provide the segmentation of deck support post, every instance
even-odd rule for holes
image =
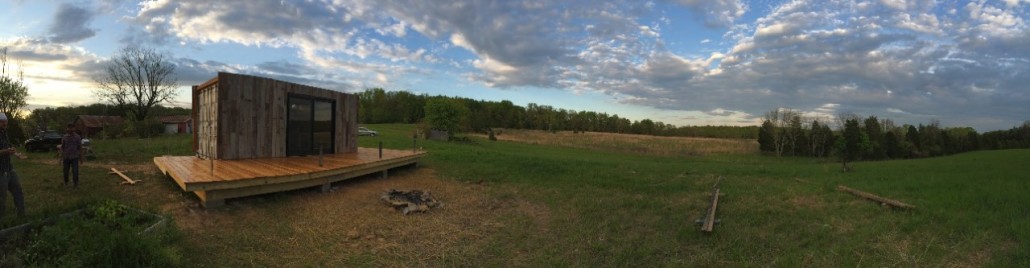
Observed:
[[[221,207],[225,205],[225,199],[210,199],[202,201],[202,206],[205,208],[214,208]]]
[[[386,179],[388,176],[388,168],[387,170],[383,170],[380,175],[381,180],[382,179]]]
[[[321,185],[321,192],[324,193],[329,193],[331,190],[331,183],[327,182]]]

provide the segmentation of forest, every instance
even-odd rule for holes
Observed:
[[[649,119],[633,120],[614,114],[590,111],[577,111],[530,103],[526,107],[518,106],[507,100],[497,101],[474,100],[467,98],[440,96],[417,95],[406,91],[389,91],[379,88],[374,88],[358,93],[360,101],[359,122],[366,124],[389,123],[420,123],[426,118],[425,109],[427,102],[431,100],[453,103],[457,110],[457,130],[467,132],[485,132],[491,128],[509,128],[554,131],[582,131],[669,136],[679,136],[746,139],[756,139],[758,126],[677,126]]]
[[[926,124],[910,125],[896,125],[892,119],[882,119],[875,116],[864,118],[854,114],[846,113],[838,115],[834,122],[836,130],[830,126],[830,122],[816,120],[806,121],[800,112],[788,109],[779,109],[767,113],[758,133],[758,140],[761,151],[779,156],[803,156],[826,157],[833,155],[851,160],[877,160],[934,157],[978,150],[1030,148],[1030,120],[1009,130],[988,131],[982,134],[969,127],[942,127],[937,119]]]
[[[843,113],[832,119],[819,119],[804,118],[798,110],[778,109],[767,113],[761,126],[678,126],[648,119],[634,120],[602,112],[570,110],[532,103],[524,107],[516,105],[509,101],[488,101],[457,97],[419,95],[404,91],[387,91],[378,87],[360,92],[359,122],[368,124],[385,123],[422,123],[426,117],[427,103],[445,103],[452,107],[456,131],[473,132],[485,132],[491,128],[533,129],[551,131],[583,131],[670,136],[750,139],[759,140],[761,151],[778,156],[805,156],[824,157],[850,155],[849,160],[876,160],[933,157],[977,150],[1030,148],[1030,120],[1009,130],[999,130],[980,133],[969,127],[943,127],[937,120],[915,125],[898,125],[892,120],[871,116],[864,118],[854,114]]]

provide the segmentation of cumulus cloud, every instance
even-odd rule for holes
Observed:
[[[88,28],[88,24],[90,23],[94,16],[93,12],[84,8],[66,3],[62,3],[59,7],[54,17],[54,21],[48,29],[48,41],[56,43],[73,43],[95,36],[96,32],[94,29]]]
[[[341,78],[383,82],[400,75],[424,72],[418,65],[451,65],[469,79],[488,86],[502,88],[528,86],[604,93],[621,102],[671,110],[698,111],[712,115],[732,114],[739,118],[783,107],[802,109],[808,114],[823,116],[844,110],[873,115],[887,112],[905,122],[905,116],[934,115],[956,119],[958,124],[975,124],[975,118],[995,117],[1021,121],[1030,97],[1018,89],[1030,83],[1030,36],[1025,19],[1029,6],[1025,1],[942,3],[932,0],[902,1],[787,1],[753,21],[741,21],[750,8],[738,0],[681,0],[659,1],[663,7],[684,8],[710,28],[727,30],[722,40],[703,39],[702,44],[731,42],[731,46],[707,55],[679,55],[666,48],[667,29],[678,27],[649,1],[482,1],[464,0],[441,2],[407,0],[391,1],[352,0],[322,1],[248,1],[231,3],[193,0],[144,2],[133,19],[145,40],[173,40],[182,43],[236,43],[248,46],[296,47],[303,63],[271,62],[253,67],[260,72],[296,76],[297,65],[349,73]],[[424,46],[405,41],[413,38],[434,40],[436,45]],[[467,59],[442,55],[465,50],[473,56]]]
[[[677,0],[681,4],[690,7],[692,12],[699,17],[703,18],[705,24],[711,27],[727,27],[732,26],[737,19],[744,15],[748,8],[744,3],[738,0]]]
[[[932,3],[913,3],[906,1],[883,1],[879,4],[855,3],[848,1],[796,1],[781,6],[767,16],[758,19],[726,54],[713,72],[684,81],[649,79],[657,90],[632,92],[635,102],[665,109],[706,110],[724,108],[756,114],[780,107],[800,108],[814,114],[826,114],[828,108],[818,103],[834,103],[833,109],[873,115],[888,111],[902,120],[926,120],[912,115],[933,115],[955,120],[957,124],[968,124],[983,127],[1007,127],[982,125],[975,118],[990,117],[1009,118],[1013,122],[1024,120],[1015,115],[1029,111],[1015,102],[1030,103],[1030,97],[1023,92],[1019,83],[1028,83],[1030,35],[1020,14],[1026,9],[1003,8],[982,2],[966,5],[967,16],[939,16],[932,12],[909,16],[908,11],[933,9]]]

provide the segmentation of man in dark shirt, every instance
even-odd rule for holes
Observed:
[[[69,174],[69,169],[71,169],[73,176],[74,187],[78,188],[79,180],[79,164],[80,154],[82,147],[81,143],[83,138],[76,133],[74,124],[67,124],[66,133],[62,138],[62,142],[60,151],[63,159],[63,168],[64,186],[68,186]]]
[[[9,140],[7,135],[8,119],[4,113],[0,113],[0,149],[0,178],[0,219],[5,215],[6,205],[6,200],[7,192],[10,191],[13,197],[19,218],[25,215],[24,198],[18,176],[15,172],[11,163],[10,155],[16,155],[20,156]]]

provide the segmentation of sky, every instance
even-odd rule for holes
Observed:
[[[574,0],[564,1],[451,0],[445,1],[394,0],[222,1],[191,0],[123,1],[0,1],[0,47],[6,47],[29,89],[29,108],[96,103],[93,80],[112,55],[125,46],[144,46],[170,54],[181,88],[172,105],[189,106],[189,86],[202,83],[221,71],[257,75],[347,92],[357,92],[371,87],[486,100],[510,100],[519,105],[534,103],[572,110],[605,112],[637,120],[648,118],[676,125],[758,125],[766,112],[778,109],[795,109],[810,117],[826,120],[845,112],[892,119],[900,125],[926,123],[936,119],[944,126],[970,126],[982,131],[1008,129],[1030,119],[1030,0],[978,1],[911,0],[849,1],[829,0],[799,1],[681,0],[629,1]]]

